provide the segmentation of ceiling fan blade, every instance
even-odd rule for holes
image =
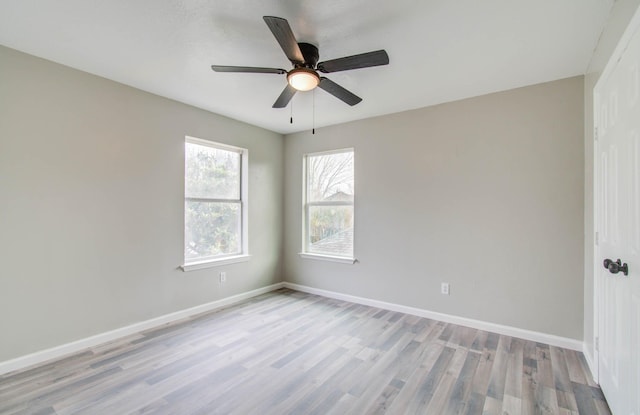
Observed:
[[[264,16],[263,19],[280,45],[288,59],[294,64],[304,64],[304,58],[296,39],[286,19],[270,16]]]
[[[366,53],[344,57],[318,63],[317,70],[324,73],[329,73],[347,70],[385,65],[389,64],[389,58],[385,50],[379,50]]]
[[[322,77],[320,82],[318,86],[327,92],[333,95],[346,103],[351,106],[355,105],[362,101],[362,98],[359,97],[332,81],[327,78]]]
[[[287,85],[273,105],[272,107],[275,108],[282,108],[286,107],[297,91],[296,89],[291,86],[292,85],[287,84]]]
[[[283,69],[273,68],[253,67],[231,66],[212,65],[211,67],[213,71],[219,72],[252,73],[282,74],[288,73]]]

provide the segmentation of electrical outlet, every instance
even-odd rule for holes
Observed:
[[[449,283],[447,283],[443,282],[442,284],[441,282],[441,294],[445,295],[449,295],[450,293],[450,288]]]
[[[227,283],[226,282],[226,272],[220,272],[219,275],[219,279],[221,284]]]

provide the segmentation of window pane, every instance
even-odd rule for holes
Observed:
[[[240,200],[240,154],[235,152],[187,142],[185,146],[185,196],[191,198],[231,199]]]
[[[308,229],[308,252],[336,256],[353,257],[353,206],[309,206]]]
[[[240,238],[241,210],[240,203],[232,202],[201,202],[185,201],[185,260],[197,260],[219,255],[236,254],[240,253]]]
[[[309,202],[326,201],[349,201],[353,202],[354,188],[354,154],[351,150],[350,152],[322,155],[308,156],[307,163],[307,172],[308,176],[307,191],[307,198]]]

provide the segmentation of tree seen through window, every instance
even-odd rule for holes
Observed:
[[[241,253],[242,247],[241,234],[242,216],[241,195],[241,153],[198,143],[187,141],[185,145],[185,263],[221,256]]]

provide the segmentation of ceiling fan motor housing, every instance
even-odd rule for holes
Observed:
[[[306,43],[298,43],[301,52],[305,60],[305,62],[301,65],[295,65],[296,67],[300,66],[315,69],[317,63],[319,59],[319,55],[318,48],[312,44]]]

